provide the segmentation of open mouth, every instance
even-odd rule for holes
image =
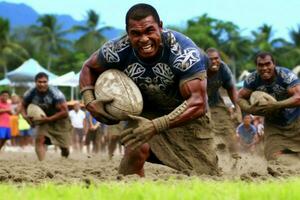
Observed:
[[[149,44],[141,47],[140,48],[141,53],[146,54],[151,54],[152,53],[154,48],[153,49],[153,45]]]

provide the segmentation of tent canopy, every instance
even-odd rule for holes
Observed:
[[[7,78],[3,78],[5,79],[0,80],[0,85],[10,85],[11,83],[9,79]]]
[[[7,78],[12,82],[34,82],[34,78],[37,73],[42,72],[46,73],[49,77],[49,80],[53,79],[57,77],[56,75],[43,68],[37,61],[33,59],[30,59],[26,61],[20,66],[16,69],[12,71],[7,73]]]
[[[79,74],[80,73],[76,74],[72,71],[70,72],[69,72],[63,75],[49,81],[50,86],[51,85],[58,86],[62,86],[77,87],[79,83]]]

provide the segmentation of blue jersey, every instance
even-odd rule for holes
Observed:
[[[171,111],[183,102],[183,99],[180,93],[179,86],[180,81],[187,79],[199,73],[206,73],[206,69],[208,65],[208,59],[205,53],[200,49],[188,38],[180,33],[169,30],[163,30],[162,35],[163,48],[161,55],[156,60],[151,63],[146,63],[139,59],[137,52],[131,46],[127,35],[124,36],[118,39],[109,41],[102,46],[99,53],[99,60],[102,66],[107,69],[113,68],[118,69],[126,73],[137,85],[140,89],[143,96],[144,104],[144,110],[156,108],[156,110],[167,111]]]
[[[25,106],[29,105],[31,103],[38,105],[46,114],[47,116],[51,116],[58,112],[60,110],[57,110],[56,105],[61,103],[66,102],[65,96],[64,95],[60,90],[55,87],[49,86],[48,90],[44,93],[39,93],[35,87],[30,89],[25,92],[24,96],[24,100]]]
[[[220,67],[217,73],[216,73],[212,76],[208,78],[207,83],[207,90],[209,106],[214,106],[218,104],[220,102],[221,98],[219,91],[219,88],[222,87],[226,89],[228,89],[232,87],[234,87],[234,83],[233,76],[228,66],[223,62],[221,62]]]
[[[281,101],[289,98],[288,89],[295,86],[295,85],[300,84],[299,78],[292,72],[289,69],[281,67],[275,67],[276,78],[272,83],[268,84],[263,81],[258,74],[257,71],[254,72],[249,75],[244,82],[244,88],[254,91],[262,91],[267,93],[273,96],[277,101]],[[284,126],[290,124],[300,116],[300,110],[299,106],[294,108],[285,108],[280,111],[277,115],[268,116],[265,121],[269,121],[272,123]]]
[[[237,127],[236,131],[244,142],[248,144],[251,144],[252,143],[254,138],[257,132],[256,129],[257,128],[253,125],[251,123],[247,129],[243,123],[242,123]]]

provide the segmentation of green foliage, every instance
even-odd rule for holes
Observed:
[[[16,42],[11,40],[10,32],[10,28],[9,21],[4,19],[0,17],[0,69],[4,69],[0,71],[0,79],[3,78],[7,71],[11,69],[9,66],[12,66],[17,63],[25,61],[28,57],[28,53],[20,44]]]
[[[87,24],[84,26],[76,26],[72,28],[72,31],[79,31],[84,33],[84,35],[82,36],[75,42],[74,47],[77,52],[81,52],[87,55],[87,56],[94,52],[95,51],[104,43],[106,39],[105,38],[101,33],[104,29],[109,29],[110,27],[105,26],[101,28],[97,28],[100,23],[99,15],[94,11],[90,9],[87,13]]]
[[[250,183],[238,181],[202,181],[198,178],[193,180],[183,180],[179,181],[173,180],[152,182],[154,181],[124,182],[116,182],[104,183],[97,185],[84,185],[80,184],[66,185],[62,185],[46,184],[35,186],[17,185],[0,185],[0,189],[1,199],[18,199],[29,200],[41,199],[43,200],[62,199],[66,200],[71,199],[117,199],[130,200],[141,199],[158,200],[162,199],[167,200],[169,199],[174,200],[180,199],[189,200],[199,199],[213,200],[217,199],[240,200],[264,200],[268,199],[277,200],[290,200],[299,199],[300,197],[299,189],[300,183],[299,179],[291,180],[256,182],[250,182]]]

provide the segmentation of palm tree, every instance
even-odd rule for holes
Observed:
[[[256,52],[261,51],[266,51],[273,52],[274,50],[273,43],[276,41],[272,39],[274,34],[273,29],[271,25],[263,24],[263,25],[259,27],[257,31],[252,31],[252,35],[254,36],[254,40],[253,42],[255,46],[255,50]]]
[[[37,49],[38,47],[40,53],[44,53],[44,54],[49,56],[47,56],[47,68],[49,71],[52,64],[53,59],[58,55],[60,51],[68,47],[71,43],[71,42],[66,39],[65,40],[65,35],[69,32],[67,31],[63,31],[61,25],[57,24],[57,19],[54,15],[50,15],[46,14],[38,18],[39,26],[35,25],[31,26],[31,34],[35,37],[37,44]]]
[[[183,32],[188,36],[200,47],[204,49],[214,46],[215,47],[218,43],[217,39],[218,39],[214,32],[213,32],[215,24],[217,20],[208,16],[209,15],[205,14],[201,16],[190,20],[188,20],[187,25],[186,31]]]
[[[104,30],[109,28],[111,27],[106,26],[100,27],[102,28],[97,28],[99,24],[99,16],[95,11],[91,10],[90,9],[87,13],[87,22],[85,26],[75,26],[73,27],[73,31],[79,31],[84,33],[84,35],[79,38],[75,43],[75,48],[79,51],[86,53],[86,54],[90,54],[100,47],[99,46],[105,42],[106,40],[104,36],[100,33]]]
[[[292,68],[298,65],[300,65],[300,25],[297,25],[299,26],[295,29],[291,29],[289,32],[290,38],[291,38],[291,42],[287,45],[286,45],[282,48],[280,54],[279,52],[278,56],[280,59],[282,65],[285,66]]]
[[[17,43],[11,41],[9,32],[10,28],[10,26],[9,21],[4,19],[0,17],[0,65],[3,70],[4,76],[7,72],[8,68],[8,63],[11,61],[16,61],[22,62],[26,60],[27,57],[28,59],[28,54],[26,50],[21,46]]]

